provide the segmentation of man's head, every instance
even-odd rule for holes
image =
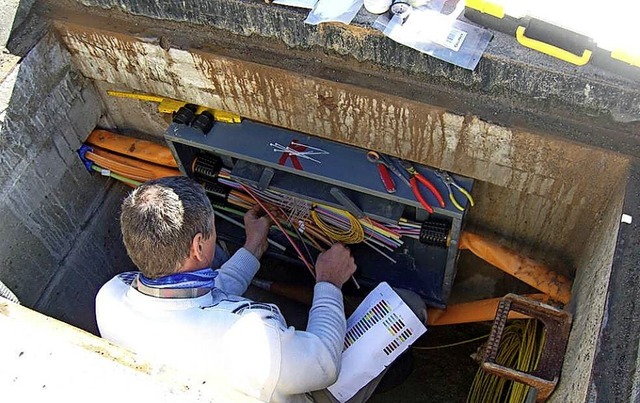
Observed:
[[[202,187],[187,177],[175,176],[148,181],[136,188],[123,202],[120,220],[124,244],[131,259],[146,277],[153,278],[161,277],[180,271],[193,270],[210,266],[215,248],[215,230],[213,209]]]

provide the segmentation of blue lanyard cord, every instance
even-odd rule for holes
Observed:
[[[215,285],[215,279],[218,273],[210,268],[206,268],[191,272],[184,272],[176,273],[155,279],[146,278],[141,272],[138,277],[138,281],[145,286],[154,288],[167,289],[204,288],[214,289]]]

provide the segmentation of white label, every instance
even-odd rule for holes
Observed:
[[[456,28],[451,28],[448,34],[444,37],[434,37],[433,42],[437,43],[450,49],[456,51],[458,51],[462,45],[467,35],[467,33],[463,31]]]
[[[106,169],[101,169],[101,175],[106,176],[110,176],[111,173],[110,170]]]
[[[453,26],[456,21],[440,14],[426,10],[416,10],[414,9],[403,25],[400,19],[397,15],[393,17],[384,32],[388,36],[394,40],[408,45],[428,41],[455,51],[459,50],[467,36],[467,32]]]

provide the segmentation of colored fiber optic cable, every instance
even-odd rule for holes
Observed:
[[[291,244],[298,254],[300,258],[308,269],[312,275],[315,280],[315,275],[314,266],[310,263],[307,260],[300,250],[296,243],[292,239],[286,232],[282,226],[279,222],[269,210],[253,193],[246,185],[240,184],[241,188],[253,198],[260,207],[264,210],[283,233],[287,239]]]
[[[218,211],[215,211],[218,209],[214,209],[214,214],[219,217],[239,227],[244,229],[245,228],[244,224],[243,224],[236,220],[223,214]],[[267,237],[267,242],[278,249],[282,251],[286,251],[286,247],[268,238]]]
[[[104,176],[108,176],[115,179],[125,183],[131,186],[135,187],[139,186],[142,182],[137,181],[115,173],[101,167],[94,163],[91,166],[92,169],[97,172],[102,174]],[[108,175],[104,175],[105,172],[108,172]]]

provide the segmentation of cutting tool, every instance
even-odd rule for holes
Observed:
[[[400,165],[409,177],[410,186],[415,197],[427,212],[434,213],[433,209],[422,195],[419,188],[419,183],[421,183],[429,189],[433,193],[439,204],[443,209],[445,206],[445,202],[437,188],[425,177],[415,169],[415,168],[409,161],[400,161]]]
[[[461,204],[456,198],[453,192],[452,186],[456,188],[468,200],[470,205],[474,207],[474,200],[470,193],[456,182],[452,177],[447,171],[440,170],[436,170],[434,175],[438,176],[448,189],[449,198],[455,207],[460,211],[464,211],[464,208]]]

